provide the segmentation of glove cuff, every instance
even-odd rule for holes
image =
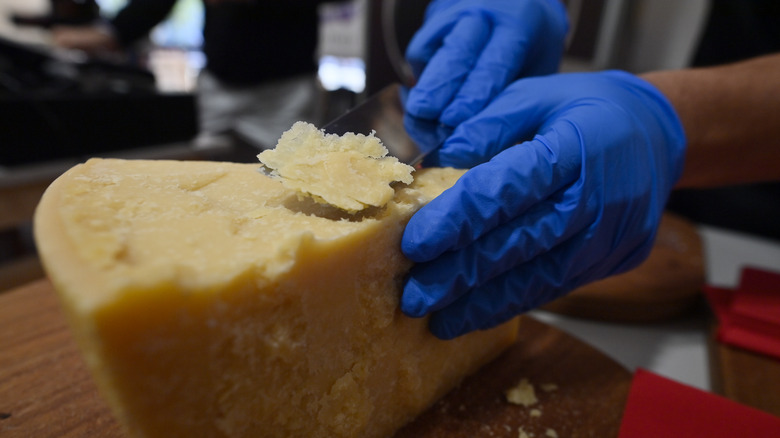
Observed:
[[[669,181],[671,185],[667,188],[670,192],[682,175],[687,143],[686,137],[681,120],[674,107],[666,96],[652,84],[639,76],[620,70],[610,70],[603,73],[628,83],[636,91],[642,94],[643,102],[654,115],[658,123],[658,127],[666,138],[663,144],[668,150],[667,157],[671,157],[668,169],[670,177]]]

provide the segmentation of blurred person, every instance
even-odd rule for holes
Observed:
[[[206,58],[206,65],[199,75],[196,87],[200,127],[199,141],[212,141],[226,134],[236,133],[262,149],[274,146],[282,133],[300,119],[317,124],[318,96],[315,53],[318,33],[318,6],[323,0],[258,1],[254,0],[204,0],[203,52]],[[59,46],[94,53],[125,50],[149,34],[152,28],[164,20],[176,4],[176,0],[130,0],[112,19],[88,26],[57,26],[52,29],[54,43]]]

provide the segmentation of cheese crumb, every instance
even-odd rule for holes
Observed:
[[[397,158],[387,155],[388,151],[373,132],[369,135],[349,133],[343,135],[327,134],[310,123],[296,122],[289,130],[283,133],[275,148],[261,152],[257,157],[267,168],[272,169],[271,176],[280,180],[285,187],[296,191],[301,196],[308,196],[319,203],[331,205],[351,213],[355,213],[370,207],[382,207],[392,199],[395,193],[390,184],[397,181],[409,185],[413,180],[413,167],[399,162]]]
[[[536,418],[541,417],[542,413],[541,410],[537,409],[532,409],[530,412],[530,416]]]
[[[553,438],[558,438],[558,434],[557,433],[554,429],[548,428],[546,431],[545,435],[548,437]]]
[[[530,436],[521,428],[523,427],[519,427],[518,430],[518,438],[530,438]]]
[[[506,391],[506,398],[508,402],[526,407],[531,406],[538,402],[533,385],[526,379],[522,379],[517,385]]]

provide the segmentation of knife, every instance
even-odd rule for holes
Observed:
[[[398,158],[401,162],[414,166],[420,164],[425,156],[439,147],[452,132],[453,129],[434,121],[415,118],[404,113],[402,102],[404,90],[399,83],[394,83],[387,86],[323,127],[325,133],[342,135],[348,132],[358,133],[368,135],[373,131],[388,150],[389,154]]]

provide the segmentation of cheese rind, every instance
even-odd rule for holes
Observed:
[[[412,319],[401,314],[398,307],[401,284],[411,263],[401,255],[399,242],[406,222],[417,209],[455,182],[463,171],[442,168],[418,172],[411,186],[395,188],[391,202],[357,218],[299,198],[295,192],[257,171],[257,165],[231,163],[105,160],[95,159],[69,170],[52,184],[42,198],[35,216],[35,237],[46,271],[58,291],[91,371],[121,423],[136,437],[387,437],[512,343],[516,334],[515,322],[488,331],[472,333],[452,341],[439,341],[428,332],[426,319]]]

